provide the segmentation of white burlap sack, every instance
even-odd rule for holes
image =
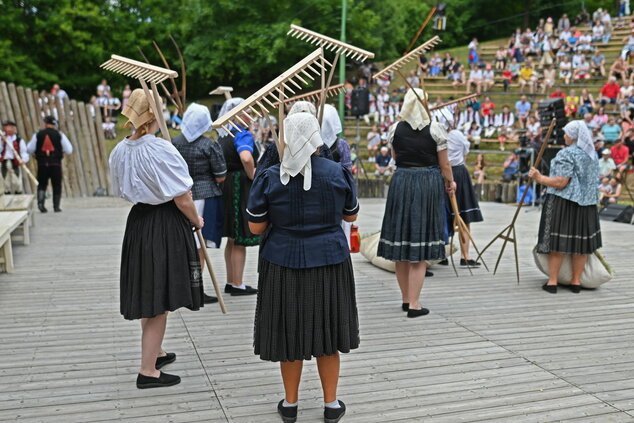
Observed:
[[[378,247],[380,236],[380,232],[375,233],[375,234],[364,236],[361,241],[360,251],[363,256],[375,266],[394,273],[395,271],[395,262],[390,261],[378,256],[377,255]],[[438,263],[437,259],[436,261],[427,261],[428,266]]]
[[[598,251],[590,255],[581,278],[581,286],[590,289],[596,288],[609,281],[614,277],[614,272],[607,263],[600,253]],[[559,273],[558,284],[569,285],[572,278],[572,273],[571,256],[566,254]],[[535,262],[540,271],[549,277],[548,254],[538,254],[535,247],[533,251]]]

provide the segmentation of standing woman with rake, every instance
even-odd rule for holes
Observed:
[[[122,249],[120,279],[120,298],[121,314],[128,320],[141,319],[142,337],[142,354],[141,367],[136,383],[138,389],[170,386],[180,383],[180,376],[163,373],[159,369],[177,358],[174,353],[165,353],[162,348],[168,312],[184,307],[194,311],[203,306],[202,273],[191,226],[202,228],[203,220],[198,214],[191,195],[192,181],[186,163],[172,143],[152,135],[159,130],[159,125],[151,110],[148,97],[142,89],[135,89],[121,113],[129,119],[125,126],[133,126],[134,133],[122,141],[113,149],[109,161],[114,193],[135,204],[128,215]]]
[[[397,280],[402,294],[402,308],[410,318],[426,315],[430,311],[421,306],[419,297],[423,286],[426,270],[426,260],[445,260],[445,228],[444,191],[451,195],[457,191],[448,157],[447,148],[448,137],[446,131],[438,122],[432,121],[421,101],[426,101],[426,95],[422,89],[408,89],[400,115],[400,122],[393,126],[393,148],[397,169],[390,184],[378,249],[378,256],[395,262]]]

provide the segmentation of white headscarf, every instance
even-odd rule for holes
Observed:
[[[342,125],[339,116],[338,112],[335,107],[327,103],[324,107],[324,114],[322,122],[321,137],[325,145],[329,148],[335,143],[337,139],[337,135],[343,131]]]
[[[287,185],[291,177],[296,177],[300,172],[304,177],[303,190],[308,191],[311,187],[312,179],[311,156],[323,143],[320,133],[320,128],[316,117],[309,113],[303,112],[299,112],[291,115],[287,116],[283,123],[284,127],[284,140],[285,146],[280,167],[280,179],[283,185]]]
[[[288,114],[289,115],[290,115],[301,112],[311,113],[314,116],[316,116],[316,108],[314,104],[310,102],[306,101],[295,101]]]
[[[240,97],[234,97],[229,99],[224,102],[222,107],[219,113],[218,117],[220,117],[227,113],[244,101],[244,99]],[[222,128],[218,129],[219,136],[225,136],[230,135],[228,131]]]
[[[193,102],[187,109],[184,114],[182,124],[181,126],[183,134],[187,141],[191,143],[197,139],[203,134],[211,130],[212,126],[212,122],[209,110],[207,107]]]
[[[416,87],[416,94],[415,94],[412,89],[408,89],[405,96],[403,105],[399,115],[402,120],[408,122],[413,129],[417,130],[421,130],[426,126],[430,124],[430,118],[424,107],[416,96],[417,93],[422,101],[427,101],[427,94],[421,89]]]
[[[594,160],[598,160],[591,134],[584,121],[580,120],[574,120],[565,125],[564,132],[570,137],[576,140],[577,146],[579,147]]]

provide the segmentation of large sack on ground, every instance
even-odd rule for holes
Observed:
[[[614,272],[607,263],[602,255],[598,251],[590,255],[581,278],[581,286],[590,289],[596,288],[609,281],[614,277]],[[570,284],[572,277],[571,255],[566,254],[559,273],[558,283],[566,285]],[[535,262],[540,271],[547,276],[549,275],[548,255],[537,253],[536,246],[533,251]]]

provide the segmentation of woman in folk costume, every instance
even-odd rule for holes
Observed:
[[[469,152],[470,144],[462,132],[456,129],[452,129],[448,135],[448,159],[452,167],[452,173],[457,185],[455,196],[461,218],[469,228],[471,223],[484,221],[483,219],[476,194],[475,194],[469,173],[464,163],[465,158]],[[469,247],[470,241],[468,237],[464,237],[464,239],[460,239],[461,249],[461,255],[460,266],[480,266],[480,263],[472,259],[469,253]],[[453,231],[453,224],[454,214],[451,206],[450,199],[447,195],[446,202],[448,220],[450,231]]]
[[[250,232],[248,224],[248,216],[246,212],[248,197],[254,176],[259,155],[253,136],[246,128],[240,127],[241,131],[231,127],[231,134],[224,129],[220,129],[218,142],[222,149],[227,168],[227,177],[223,185],[224,216],[223,235],[228,238],[224,253],[227,273],[227,283],[224,290],[233,296],[257,294],[257,290],[243,283],[243,276],[246,259],[246,247],[259,245],[260,237]],[[236,97],[225,101],[219,113],[219,118],[244,101],[242,98]]]
[[[251,190],[248,206],[251,232],[262,233],[269,227],[269,233],[261,248],[257,301],[254,332],[254,351],[261,359],[280,362],[286,397],[278,405],[278,410],[285,422],[295,422],[298,406],[298,390],[304,361],[316,357],[323,389],[325,406],[324,414],[326,422],[338,422],[345,412],[345,406],[336,396],[340,363],[339,352],[346,353],[359,346],[358,321],[353,270],[348,246],[340,224],[341,220],[355,221],[359,208],[354,182],[350,171],[338,163],[318,156],[317,152],[323,143],[318,122],[315,116],[305,111],[288,115],[283,124],[284,149],[281,162],[258,173]]]
[[[185,112],[181,126],[182,134],[171,140],[188,165],[189,172],[193,180],[192,195],[198,214],[204,218],[206,223],[203,229],[203,237],[215,247],[219,248],[222,235],[223,211],[222,191],[219,185],[224,181],[227,173],[225,160],[220,145],[203,135],[212,129],[212,122],[209,109],[203,105],[192,103]],[[204,253],[201,249],[208,247],[199,245],[198,237],[195,243],[198,249],[201,265],[204,269]],[[218,302],[217,298],[204,294],[204,300],[206,304]]]
[[[451,195],[457,190],[447,152],[447,133],[439,123],[432,121],[419,99],[426,100],[426,95],[422,89],[409,89],[405,96],[399,122],[392,128],[393,136],[392,144],[397,169],[390,184],[378,249],[378,255],[386,259],[396,262],[396,275],[403,299],[402,309],[412,318],[428,314],[429,310],[421,306],[419,298],[424,281],[426,269],[426,260],[443,260],[445,256],[445,230],[444,191]]]
[[[192,181],[186,162],[170,142],[152,135],[158,131],[159,125],[151,110],[149,100],[143,90],[138,89],[133,91],[122,114],[129,119],[125,126],[133,126],[134,133],[120,142],[112,151],[109,161],[114,193],[134,204],[128,216],[123,243],[120,276],[120,300],[121,312],[125,319],[132,320],[140,319],[142,328],[141,367],[136,383],[138,388],[150,388],[174,385],[180,383],[180,377],[160,372],[160,368],[176,359],[175,354],[163,352],[162,345],[168,312],[184,307],[194,311],[203,306],[203,294],[200,262],[197,254],[192,226],[199,228],[203,226],[203,220],[198,214],[191,196]]]
[[[547,197],[543,206],[539,229],[537,253],[548,254],[549,272],[549,280],[542,288],[550,293],[557,293],[558,276],[565,254],[571,254],[572,264],[572,276],[570,288],[573,293],[580,293],[580,279],[589,255],[593,253],[602,246],[602,240],[597,205],[599,195],[597,184],[599,176],[599,165],[591,134],[584,121],[576,120],[568,123],[564,128],[564,137],[567,147],[559,151],[550,164],[550,176],[544,176],[536,168],[531,168],[528,176],[535,179],[537,183],[547,186]]]

